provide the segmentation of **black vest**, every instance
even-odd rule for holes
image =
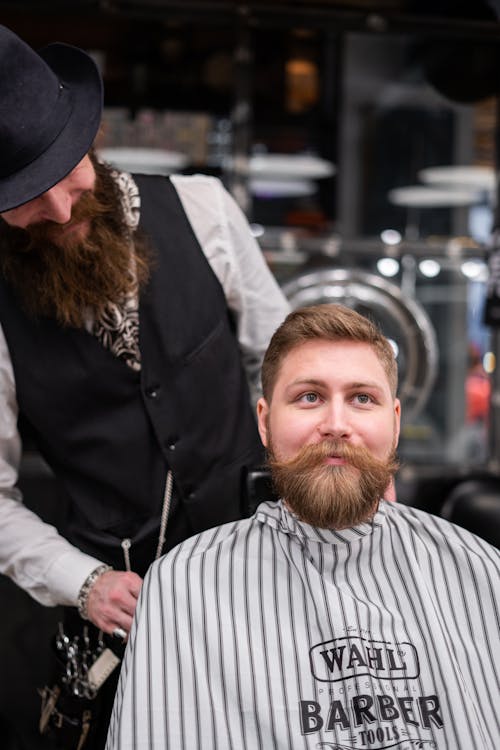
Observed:
[[[167,529],[166,550],[193,533],[245,515],[242,492],[246,467],[260,464],[262,453],[240,356],[222,289],[199,246],[173,185],[163,177],[135,176],[141,195],[141,230],[148,235],[155,250],[151,278],[141,296],[139,312],[142,371],[137,374],[84,330],[61,328],[55,321],[45,318],[34,321],[24,314],[4,280],[0,278],[0,319],[12,359],[20,412],[34,434],[37,446],[70,498],[70,527],[64,532],[79,548],[123,569],[123,557],[119,542],[125,537],[132,538],[131,559],[133,569],[142,574],[154,556],[167,469],[171,467],[175,481],[174,501]]]

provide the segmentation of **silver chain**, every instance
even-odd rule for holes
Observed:
[[[165,541],[166,531],[170,509],[173,485],[173,477],[172,472],[169,468],[166,479],[161,517],[157,548],[154,560],[160,559]],[[131,572],[130,554],[130,550],[132,542],[130,538],[126,538],[122,540],[121,545],[123,552],[126,571]]]

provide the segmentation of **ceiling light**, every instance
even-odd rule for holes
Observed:
[[[396,259],[392,258],[385,257],[381,258],[377,261],[377,268],[380,274],[386,277],[391,277],[396,276],[399,271],[400,267],[399,263]]]
[[[310,180],[286,179],[250,179],[249,184],[250,193],[259,198],[281,198],[298,197],[312,195],[316,192],[316,185]]]
[[[99,157],[113,166],[120,170],[131,172],[141,172],[147,174],[156,174],[167,175],[182,169],[188,164],[188,157],[184,154],[177,152],[160,149],[148,148],[111,147],[101,149],[97,152]]]
[[[418,267],[423,276],[430,278],[434,278],[440,273],[441,269],[441,265],[436,260],[432,259],[425,259],[420,262]]]
[[[480,196],[477,190],[471,189],[454,189],[415,185],[398,188],[389,191],[388,196],[389,200],[392,204],[404,207],[423,208],[454,207],[471,205],[480,201]]]
[[[471,259],[463,262],[461,265],[461,270],[464,276],[472,280],[479,281],[486,281],[488,277],[488,272],[487,265],[483,261]]]
[[[253,236],[253,237],[258,238],[263,236],[265,232],[265,231],[264,227],[260,224],[256,223],[251,223],[250,225],[250,229]]]
[[[445,185],[451,187],[455,186],[459,188],[466,187],[491,191],[495,189],[496,183],[495,169],[483,166],[468,166],[448,165],[450,166],[433,167],[425,168],[418,173],[419,179],[428,184],[439,185]]]
[[[290,154],[266,153],[264,154],[256,154],[250,157],[248,163],[249,172],[252,177],[280,179],[293,178],[316,179],[329,177],[335,174],[336,170],[335,166],[330,162],[314,155],[302,154]]]
[[[382,231],[380,235],[382,242],[387,245],[396,245],[400,243],[402,239],[402,236],[399,231],[392,229],[387,229]]]

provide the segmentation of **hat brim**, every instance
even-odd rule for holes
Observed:
[[[0,179],[0,213],[16,208],[43,194],[68,175],[87,153],[95,140],[101,121],[103,101],[103,88],[101,76],[96,65],[90,56],[78,48],[59,43],[50,45],[39,52],[41,56],[71,93],[72,103],[71,113],[64,127],[57,137],[43,153],[23,168],[11,175]]]

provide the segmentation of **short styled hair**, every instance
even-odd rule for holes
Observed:
[[[388,379],[392,396],[396,397],[398,378],[397,365],[393,348],[376,324],[351,308],[338,304],[319,304],[294,310],[288,315],[272,337],[263,361],[261,377],[264,398],[270,402],[279,371],[284,359],[293,348],[312,340],[347,341],[366,343],[373,348],[383,367]]]

